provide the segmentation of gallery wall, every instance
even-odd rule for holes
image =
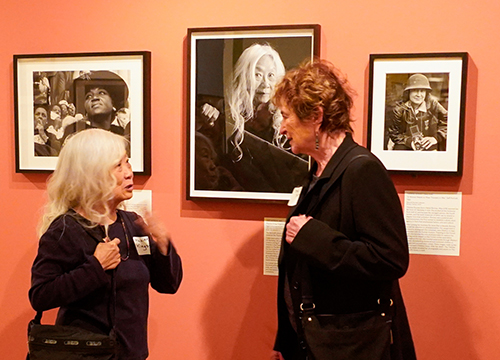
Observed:
[[[88,52],[147,50],[152,51],[152,176],[136,178],[137,188],[153,190],[153,209],[167,224],[184,262],[185,278],[178,293],[174,296],[151,293],[149,332],[150,359],[252,360],[269,358],[276,326],[275,295],[276,277],[263,276],[263,218],[268,217],[286,217],[287,205],[273,204],[190,201],[185,200],[186,142],[186,32],[191,27],[316,23],[321,25],[321,53],[343,71],[358,94],[355,101],[355,140],[366,145],[369,54],[381,53],[469,52],[470,62],[466,113],[464,174],[461,178],[424,176],[392,176],[400,195],[409,190],[463,192],[461,251],[458,257],[412,255],[409,271],[401,281],[419,359],[430,360],[492,360],[498,358],[500,322],[500,278],[498,271],[499,178],[500,128],[497,105],[500,71],[496,57],[500,34],[500,2],[491,0],[458,2],[449,0],[422,0],[418,2],[387,0],[344,1],[312,0],[307,2],[294,0],[144,1],[50,1],[5,0],[0,13],[0,145],[0,192],[1,196],[0,239],[0,352],[2,358],[22,359],[26,350],[26,325],[34,314],[26,297],[30,284],[30,268],[37,249],[36,225],[44,199],[46,174],[15,174],[13,54]],[[48,321],[54,318],[53,310],[46,317]]]

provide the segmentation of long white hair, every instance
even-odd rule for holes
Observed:
[[[256,66],[259,60],[265,56],[270,56],[276,66],[276,74],[277,82],[285,75],[285,68],[278,52],[272,48],[269,44],[263,44],[255,43],[243,51],[235,65],[232,82],[231,90],[227,95],[232,120],[234,121],[233,129],[234,139],[233,144],[237,153],[237,160],[241,160],[242,154],[240,146],[244,138],[244,128],[245,122],[252,119],[255,113],[254,104],[254,97],[258,85],[255,79]],[[281,114],[270,101],[269,109],[273,116],[273,127],[274,131],[273,144],[283,148],[286,139],[279,134],[279,130],[282,118]]]
[[[39,227],[39,236],[43,234],[57,217],[65,213],[70,209],[81,209],[92,223],[96,225],[102,222],[110,213],[108,203],[113,197],[113,191],[116,185],[116,180],[112,172],[115,165],[119,163],[126,151],[127,140],[123,137],[101,129],[87,129],[77,133],[69,139],[61,150],[55,170],[48,180],[47,187],[48,200]]]

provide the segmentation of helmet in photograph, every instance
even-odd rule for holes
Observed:
[[[421,89],[432,90],[428,79],[425,75],[421,74],[415,74],[409,77],[405,91],[415,89]]]

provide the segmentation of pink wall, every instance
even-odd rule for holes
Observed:
[[[492,360],[498,358],[500,323],[500,279],[496,268],[500,246],[498,242],[499,184],[500,123],[497,110],[500,69],[496,55],[500,31],[500,5],[499,1],[461,2],[446,0],[426,0],[406,2],[392,0],[364,1],[278,0],[273,2],[257,0],[153,1],[50,1],[8,0],[3,2],[0,17],[0,117],[2,121],[0,175],[1,210],[0,315],[0,355],[10,359],[21,359],[26,349],[26,324],[33,315],[27,299],[31,265],[37,246],[35,227],[44,197],[46,175],[15,174],[12,54],[32,53],[148,50],[152,52],[152,145],[153,176],[138,179],[139,188],[152,189],[154,208],[167,221],[184,261],[185,280],[176,296],[151,295],[150,336],[151,359],[266,359],[272,346],[275,327],[275,278],[262,276],[263,217],[285,217],[287,210],[285,205],[191,202],[184,200],[186,89],[185,75],[186,33],[189,27],[309,23],[322,25],[322,56],[336,63],[348,76],[358,95],[355,103],[356,139],[365,144],[369,53],[445,52],[468,51],[471,57],[466,119],[465,168],[463,179],[394,176],[398,190],[463,191],[461,257],[412,256],[410,269],[402,283],[419,358],[426,360]]]

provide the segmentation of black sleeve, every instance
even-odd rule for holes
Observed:
[[[351,239],[343,233],[316,219],[309,220],[299,232],[290,246],[303,255],[310,263],[335,273],[339,276],[354,277],[366,280],[388,280],[400,278],[405,274],[409,261],[409,256],[405,225],[399,198],[392,182],[386,171],[379,162],[369,157],[352,162],[347,169],[342,180],[342,202],[348,202],[349,206],[343,204],[342,208],[350,209],[350,213],[342,213],[342,216],[352,216],[356,235],[356,239]]]
[[[88,240],[86,232],[70,217],[64,216],[55,221],[39,241],[38,253],[33,265],[31,287],[29,291],[29,297],[32,307],[37,311],[42,311],[66,305],[81,299],[97,289],[107,286],[109,279],[98,260],[93,255],[96,243],[92,246]]]
[[[166,256],[160,253],[151,237],[150,239],[152,255],[150,268],[151,286],[157,291],[161,293],[167,293],[171,294],[176,293],[182,280],[183,274],[181,259],[176,250],[172,242],[170,240],[168,252]]]

